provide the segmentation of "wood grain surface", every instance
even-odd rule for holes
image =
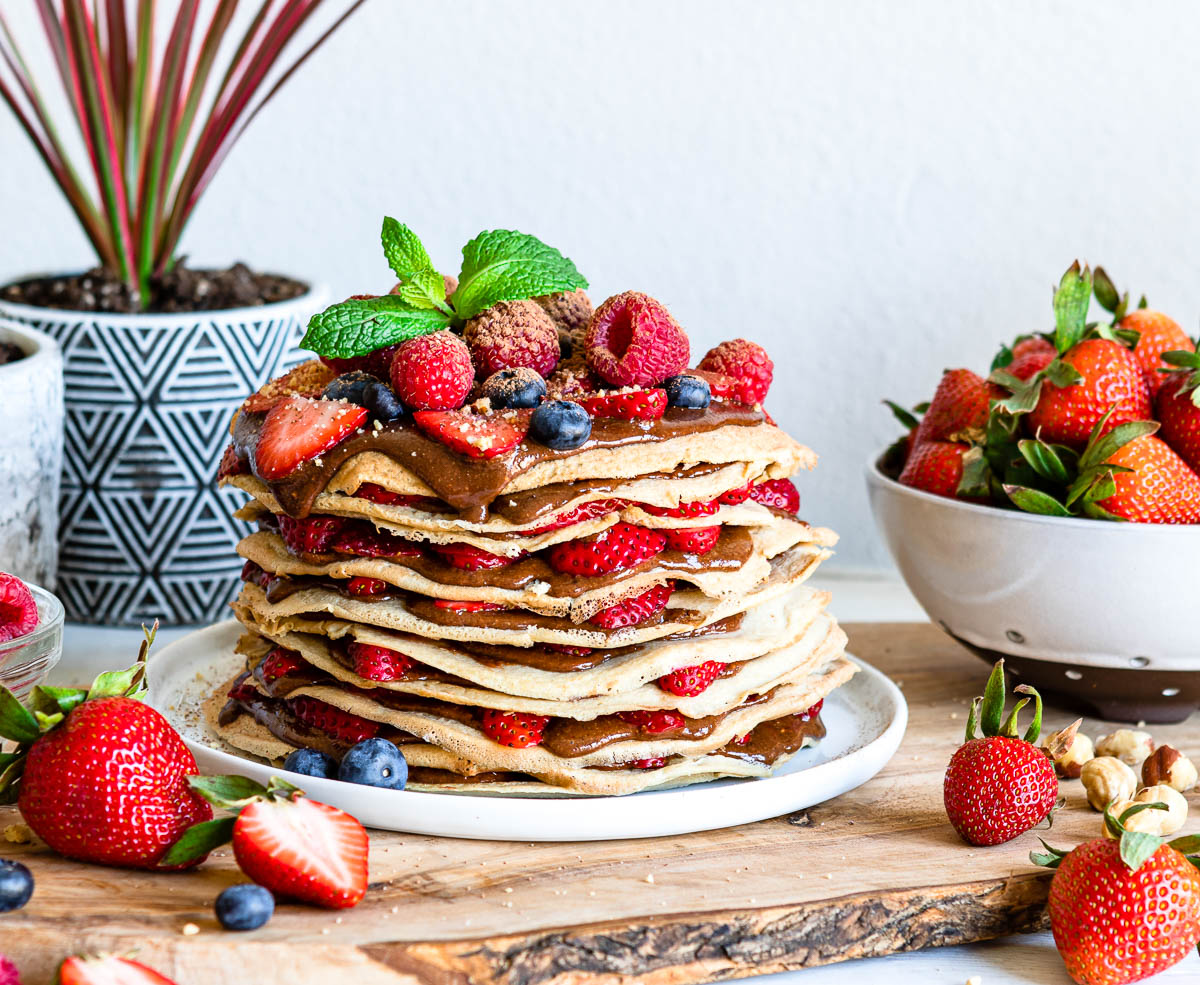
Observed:
[[[933,627],[919,624],[850,625],[851,650],[895,678],[911,706],[908,734],[889,767],[864,786],[816,808],[750,825],[680,837],[571,844],[498,843],[372,833],[371,890],[359,908],[338,913],[282,904],[268,926],[247,935],[222,932],[212,915],[212,899],[240,877],[226,849],[193,873],[149,875],[66,862],[35,845],[0,845],[0,854],[24,860],[38,881],[33,901],[21,911],[0,916],[0,951],[14,958],[28,982],[42,982],[64,955],[81,951],[133,952],[183,985],[252,981],[259,985],[347,982],[363,985],[502,983],[524,985],[703,982],[813,966],[854,958],[984,939],[1043,927],[1048,875],[1026,859],[1040,831],[988,850],[961,843],[944,819],[940,783],[948,757],[959,743],[970,698],[983,688],[987,667]],[[1067,801],[1048,837],[1056,844],[1071,845],[1099,833],[1099,816],[1087,809],[1078,780],[1061,784]],[[1193,754],[1200,752],[1200,718],[1180,725],[1154,727],[1155,737]],[[1047,727],[1061,727],[1070,716],[1051,707]],[[13,809],[0,809],[0,829],[19,819]],[[1110,728],[1090,720],[1084,729],[1096,737]]]

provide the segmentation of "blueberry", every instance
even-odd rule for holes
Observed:
[[[674,407],[693,409],[707,408],[711,401],[711,390],[707,381],[699,377],[686,374],[680,374],[668,378],[661,384],[667,393],[669,406]]]
[[[284,769],[303,775],[331,779],[336,778],[338,770],[338,763],[330,756],[313,748],[300,748],[290,753],[284,762]]]
[[[537,406],[547,394],[547,387],[542,377],[533,369],[523,367],[501,370],[489,376],[482,386],[483,395],[489,399],[493,408],[532,408]]]
[[[555,450],[566,450],[580,447],[589,437],[592,425],[590,416],[582,406],[571,401],[555,400],[541,403],[534,411],[530,423],[530,434],[537,440]]]
[[[0,859],[0,913],[22,908],[31,898],[34,888],[34,882],[30,870],[24,865],[18,862]]]
[[[377,419],[385,423],[398,419],[404,415],[405,409],[399,398],[390,386],[380,381],[374,380],[364,386],[361,404]]]
[[[340,375],[328,384],[322,392],[323,398],[331,400],[343,400],[362,406],[368,406],[364,403],[365,389],[369,384],[378,383],[378,379],[370,374],[360,371],[351,371]]]
[[[215,914],[222,927],[228,930],[247,931],[256,929],[264,925],[273,915],[275,901],[271,892],[263,887],[253,883],[241,883],[228,887],[219,894],[214,905]]]
[[[336,778],[342,781],[398,790],[403,790],[407,783],[408,765],[403,755],[394,743],[384,738],[370,738],[355,745],[345,754]]]

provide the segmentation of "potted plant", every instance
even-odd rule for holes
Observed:
[[[179,0],[168,13],[153,0],[37,0],[28,9],[28,24],[39,23],[68,106],[68,120],[56,120],[45,99],[49,86],[29,72],[28,47],[0,11],[0,93],[54,178],[95,251],[99,266],[90,271],[19,278],[0,288],[0,315],[32,326],[55,338],[63,350],[65,387],[65,448],[60,514],[58,589],[70,620],[134,625],[151,618],[182,624],[212,621],[234,594],[240,563],[233,549],[241,533],[229,518],[231,503],[212,487],[229,419],[242,400],[284,367],[310,313],[324,303],[324,291],[292,278],[253,272],[240,262],[225,270],[189,269],[177,250],[190,216],[234,142],[276,91],[364,0],[342,1],[328,23],[314,21],[323,0],[266,0],[249,18],[237,16],[237,0],[220,0],[202,10],[198,0]],[[73,161],[62,139],[68,129],[76,129],[86,153]],[[303,48],[297,35],[315,28],[321,32]]]

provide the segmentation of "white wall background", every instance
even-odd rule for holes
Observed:
[[[441,3],[371,0],[254,123],[213,185],[185,238],[184,250],[200,263],[235,261],[322,279],[338,294],[384,289],[390,282],[376,238],[385,211],[417,229],[436,260],[456,269],[460,245],[482,228],[513,227],[535,233],[571,256],[592,283],[594,301],[630,287],[661,298],[688,329],[697,355],[721,339],[745,334],[766,344],[778,369],[768,406],[784,426],[822,453],[820,471],[801,482],[806,516],[840,529],[842,567],[882,567],[889,563],[869,517],[862,479],[863,461],[895,433],[881,396],[914,402],[929,394],[943,366],[985,367],[998,340],[1048,325],[1050,287],[1076,254],[1099,263],[1194,330],[1200,309],[1198,218],[1200,10],[1190,2],[979,0],[972,2],[649,0],[453,0]],[[0,276],[87,265],[88,247],[11,118],[0,112]],[[33,28],[33,4],[0,3],[23,35]]]

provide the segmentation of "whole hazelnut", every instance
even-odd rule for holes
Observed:
[[[1128,831],[1139,832],[1155,835],[1160,835],[1164,833],[1163,828],[1168,819],[1168,812],[1155,809],[1147,809],[1130,816],[1123,824],[1124,828]],[[1140,802],[1132,800],[1122,800],[1111,805],[1110,812],[1113,816],[1119,819],[1128,809]],[[1116,841],[1119,836],[1111,830],[1106,819],[1102,823],[1103,836]]]
[[[1080,776],[1090,805],[1097,811],[1103,811],[1107,806],[1115,801],[1126,801],[1132,799],[1138,785],[1137,778],[1132,769],[1120,760],[1110,756],[1102,756],[1091,759],[1083,765]]]
[[[1181,792],[1188,790],[1195,786],[1198,780],[1197,770],[1192,761],[1170,745],[1164,745],[1155,749],[1142,765],[1141,773],[1143,786],[1149,787],[1165,785]]]
[[[1078,732],[1083,720],[1079,719],[1062,730],[1052,733],[1045,738],[1042,749],[1054,763],[1057,774],[1064,778],[1079,778],[1084,764],[1094,758],[1094,750],[1092,741],[1089,737]]]
[[[1124,729],[1119,729],[1102,738],[1095,743],[1095,752],[1097,756],[1109,756],[1114,757],[1131,766],[1138,766],[1154,751],[1154,743],[1150,734],[1143,731]]]
[[[1167,805],[1167,811],[1155,810],[1142,811],[1139,815],[1154,815],[1159,822],[1159,830],[1153,833],[1164,835],[1173,834],[1181,829],[1186,822],[1188,811],[1188,804],[1183,795],[1172,787],[1160,784],[1142,789],[1134,797],[1135,803],[1153,803],[1160,802]]]

